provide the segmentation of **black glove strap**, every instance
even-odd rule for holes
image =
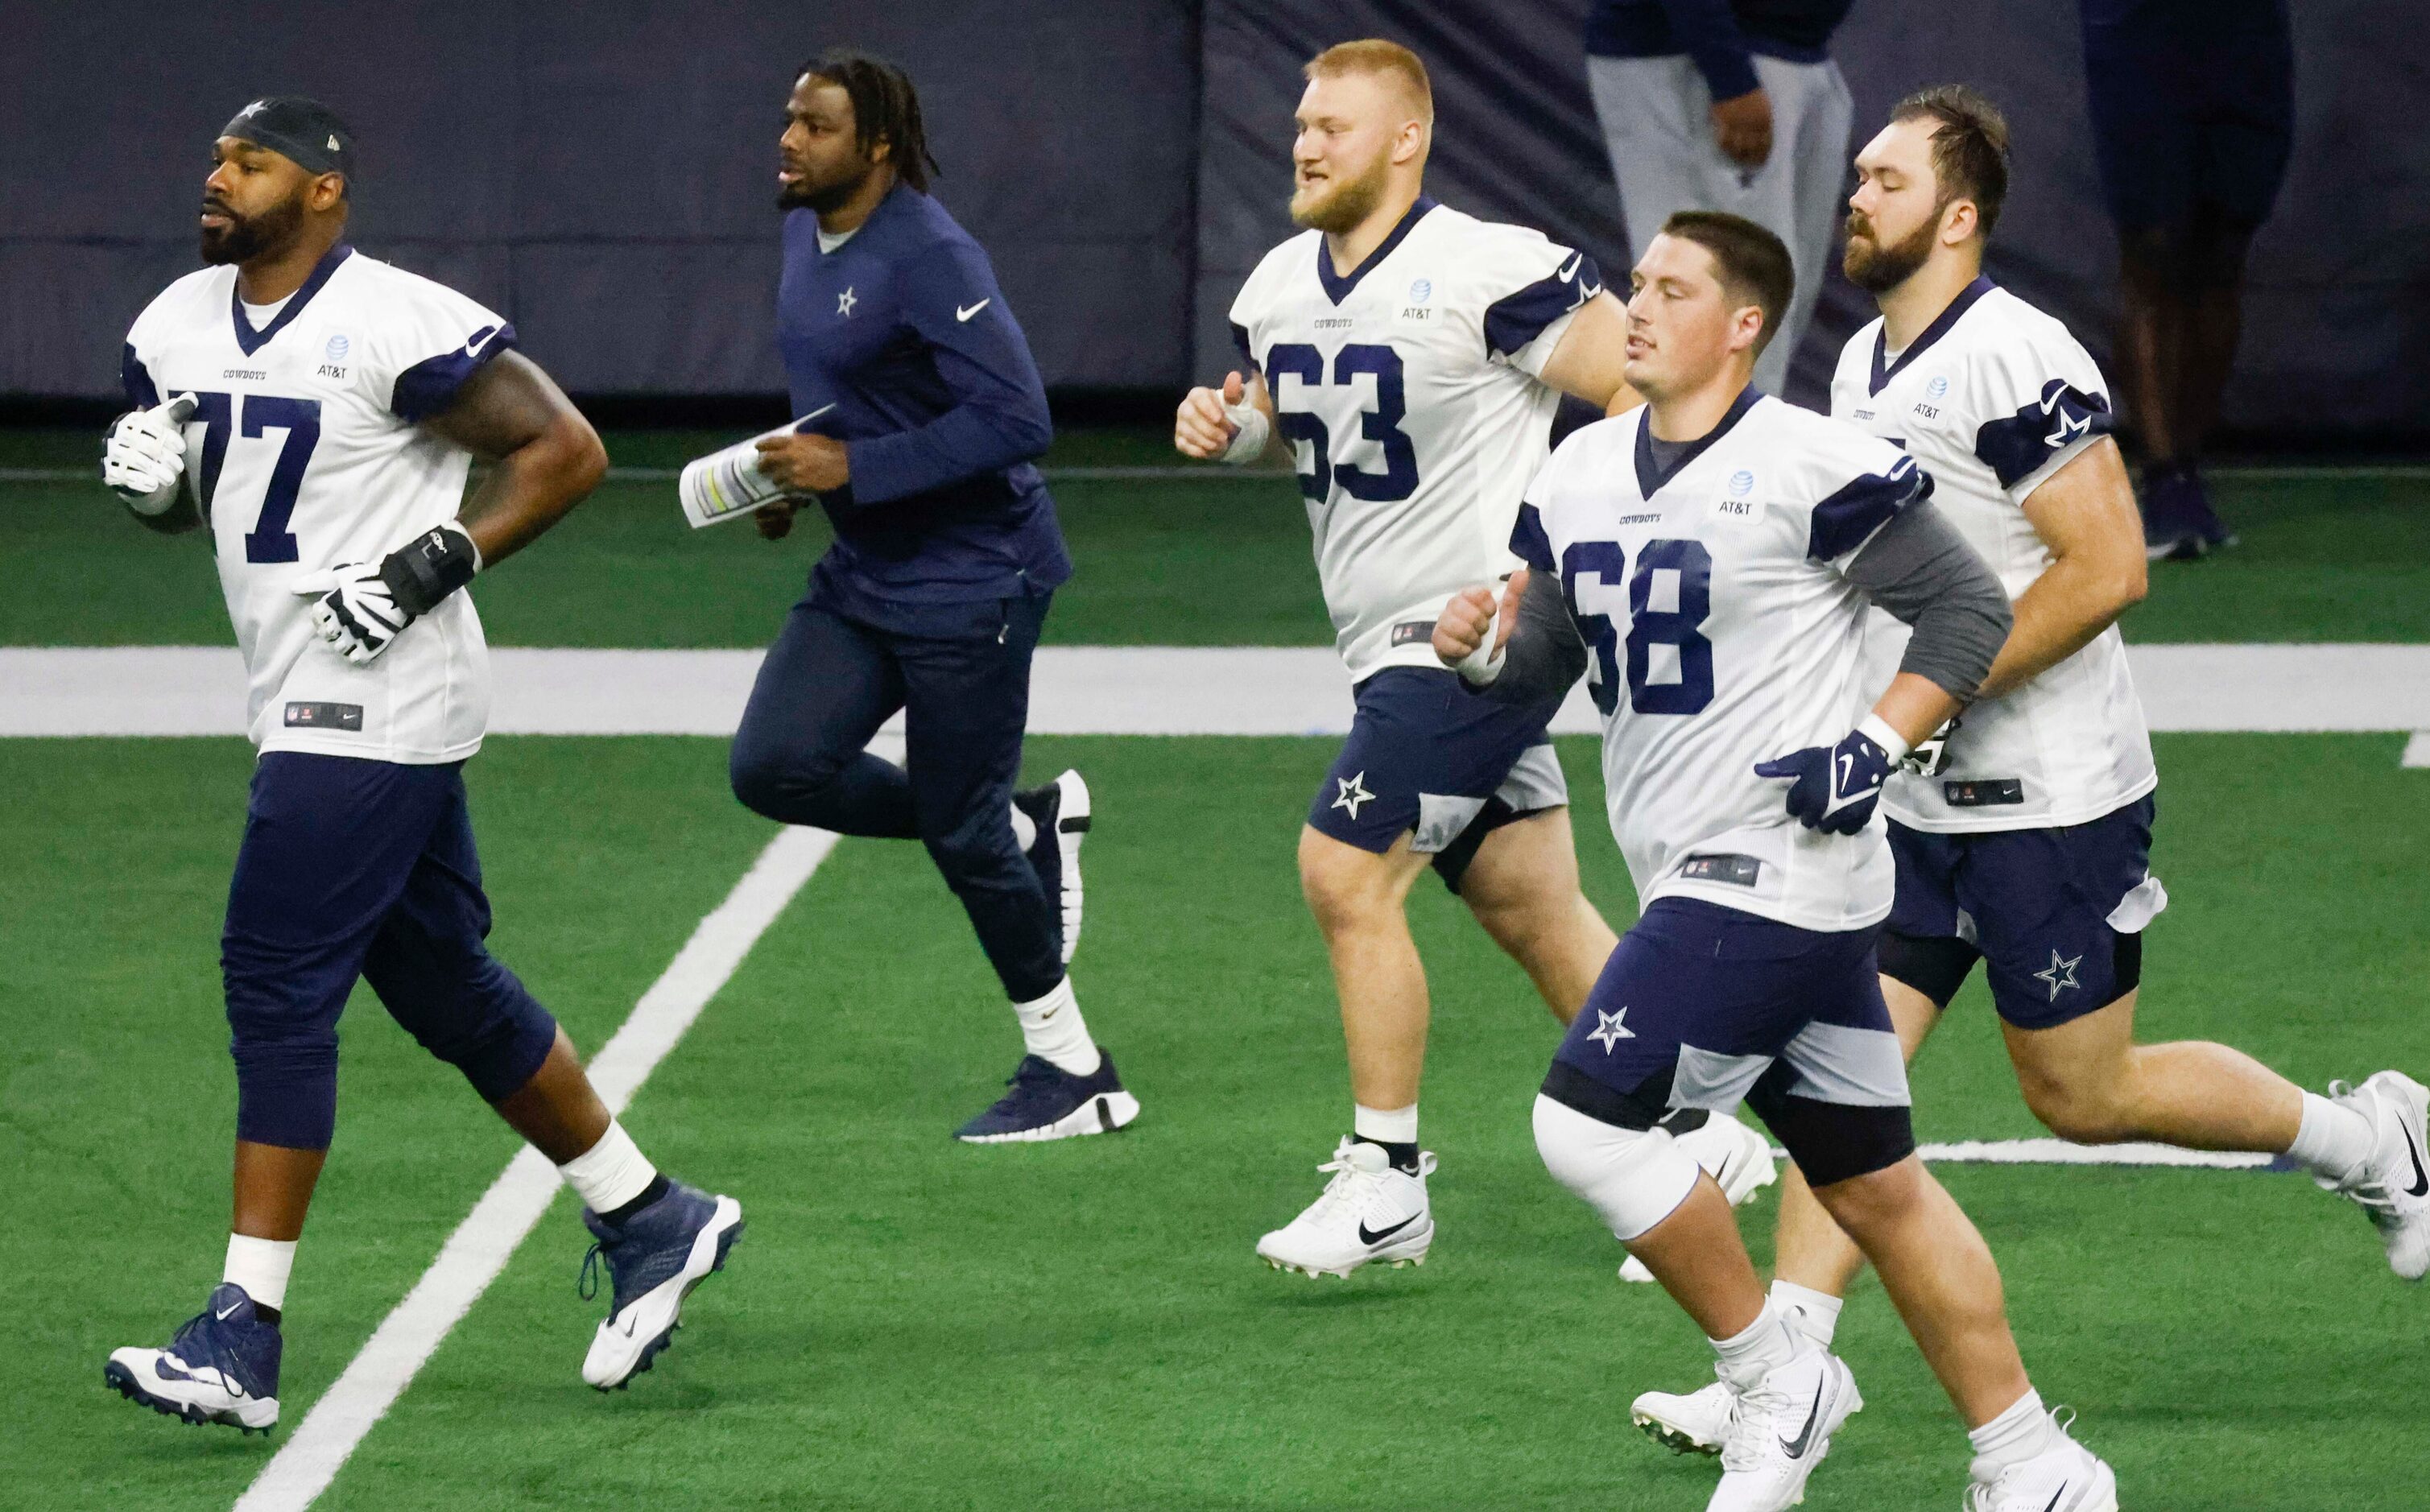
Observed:
[[[379,573],[394,602],[409,616],[419,618],[450,594],[467,585],[474,577],[478,562],[477,551],[466,534],[451,525],[432,529],[389,556],[382,562]]]

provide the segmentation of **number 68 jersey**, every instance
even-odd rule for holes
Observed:
[[[1864,653],[1868,601],[1840,570],[1881,525],[1931,487],[1910,457],[1852,426],[1747,390],[1709,436],[1662,469],[1649,440],[1646,407],[1585,426],[1563,441],[1527,490],[1511,544],[1531,569],[1531,594],[1556,582],[1589,652],[1589,689],[1602,718],[1609,818],[1642,906],[1668,895],[1689,896],[1810,930],[1835,932],[1872,926],[1889,914],[1894,868],[1879,820],[1851,838],[1806,830],[1786,810],[1787,783],[1755,775],[1756,763],[1841,739],[1868,711],[1880,690],[1867,675]]]
[[[224,595],[249,675],[248,736],[258,749],[306,751],[410,764],[459,761],[479,749],[491,700],[485,639],[469,593],[458,590],[406,629],[379,659],[358,668],[318,639],[298,578],[343,563],[372,562],[458,512],[471,455],[417,424],[444,408],[481,364],[514,342],[513,329],[499,316],[451,289],[337,245],[291,298],[258,321],[239,300],[235,267],[206,267],[173,283],[140,314],[128,335],[122,373],[129,403],[148,407],[179,393],[194,394],[197,407],[186,424],[186,484],[211,529]]]
[[[1484,222],[1421,197],[1381,244],[1347,276],[1337,274],[1323,233],[1310,230],[1271,250],[1243,286],[1230,314],[1242,357],[1263,375],[1276,411],[1276,432],[1295,457],[1324,598],[1353,682],[1393,665],[1440,669],[1431,650],[1432,626],[1451,595],[1511,570],[1506,543],[1523,486],[1544,458],[1559,394],[1538,378],[1575,311],[1602,290],[1592,260],[1525,227]]]

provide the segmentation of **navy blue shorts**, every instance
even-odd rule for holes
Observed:
[[[2106,0],[2083,6],[2089,103],[2099,170],[2111,214],[2122,228],[2170,228],[2193,221],[2205,206],[2229,226],[2250,230],[2268,219],[2286,174],[2293,132],[2292,49],[2289,17],[2283,0]]]
[[[338,1022],[358,977],[369,982],[393,1018],[437,1056],[457,1066],[484,1098],[495,1103],[523,1087],[539,1069],[556,1038],[557,1022],[485,949],[491,922],[458,764],[408,765],[307,753],[271,752],[258,762],[229,898],[223,945],[223,972],[239,1081],[238,1138],[244,1140],[301,1149],[325,1149],[334,1127]]]
[[[1967,834],[1923,833],[1890,821],[1888,833],[1896,867],[1896,895],[1881,950],[1884,972],[1946,1006],[1977,958],[1985,960],[1994,1005],[2003,1019],[2022,1029],[2054,1028],[2113,1003],[2139,985],[2141,929],[2167,906],[2167,894],[2148,867],[2155,799],[2148,795],[2098,819],[2073,826]]]
[[[1474,694],[1449,670],[1390,666],[1357,684],[1352,731],[1311,803],[1307,822],[1322,834],[1380,855],[1409,833],[1415,852],[1435,856],[1435,867],[1456,892],[1460,873],[1486,835],[1514,819],[1568,804],[1566,783],[1546,731],[1559,701],[1521,706]]]
[[[1622,938],[1557,1052],[1541,1089],[1551,1099],[1618,1127],[1651,1128],[1679,1109],[1728,1112],[1743,1101],[1760,1116],[1814,1185],[1825,1185],[1892,1166],[1914,1150],[1904,1057],[1879,988],[1874,929],[1825,933],[1806,930],[1700,900],[1674,897],[1656,900]]]

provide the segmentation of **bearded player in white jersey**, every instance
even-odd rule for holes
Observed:
[[[1304,890],[1328,946],[1340,1000],[1354,1101],[1351,1132],[1323,1167],[1333,1178],[1314,1204],[1257,1243],[1274,1268],[1342,1277],[1368,1262],[1423,1263],[1435,1233],[1425,1181],[1435,1158],[1419,1145],[1418,1105],[1429,1016],[1427,985],[1404,911],[1408,889],[1430,865],[1528,975],[1561,1023],[1573,1019],[1615,938],[1579,890],[1563,776],[1545,731],[1559,696],[1520,708],[1466,698],[1428,648],[1435,617],[1453,592],[1511,567],[1506,542],[1523,485],[1546,453],[1553,414],[1564,391],[1604,407],[1635,401],[1622,380],[1621,314],[1589,258],[1525,228],[1482,222],[1423,197],[1433,107],[1423,63],[1389,41],[1340,43],[1311,59],[1297,117],[1291,217],[1304,232],[1270,252],[1241,289],[1231,316],[1246,371],[1190,393],[1178,409],[1174,442],[1184,455],[1241,464],[1277,454],[1297,467],[1326,602],[1357,697],[1353,731],[1312,803],[1298,853]],[[1751,1129],[1723,1119],[1702,1140],[1744,1192],[1772,1178],[1771,1158]]]
[[[1777,1512],[1797,1503],[1839,1426],[1862,1404],[1848,1367],[1766,1299],[1721,1189],[1663,1126],[1677,1109],[1753,1106],[1806,1172],[1816,1194],[1869,1257],[1971,1433],[1970,1505],[1979,1512],[2116,1512],[2115,1477],[2041,1407],[2005,1319],[1999,1273],[1978,1233],[1917,1157],[1901,1051],[1878,986],[1873,941],[1891,906],[1892,862],[1874,807],[1894,764],[1972,698],[2009,625],[2006,600],[1992,573],[1932,504],[1930,480],[1900,450],[1856,428],[1758,394],[1749,384],[1757,351],[1792,294],[1789,254],[1773,233],[1734,215],[1687,211],[1669,220],[1633,273],[1626,377],[1647,405],[1569,437],[1528,488],[1511,542],[1528,568],[1502,594],[1478,585],[1446,606],[1433,638],[1438,656],[1494,701],[1531,701],[1586,675],[1603,723],[1609,816],[1642,906],[1557,1053],[1534,1109],[1540,1155],[1704,1329],[1733,1398],[1712,1512]],[[1869,606],[1914,627],[1887,691],[1868,674],[1863,650]]]
[[[124,357],[130,411],[110,430],[103,476],[144,524],[170,534],[208,525],[250,684],[249,736],[260,753],[227,907],[222,963],[238,1083],[234,1217],[222,1285],[165,1347],[114,1351],[105,1383],[161,1414],[266,1432],[275,1423],[287,1284],[336,1117],[338,1020],[358,976],[369,982],[391,1015],[554,1163],[579,1196],[614,1292],[582,1371],[603,1391],[647,1369],[673,1334],[684,1294],[722,1265],[742,1224],[739,1205],[660,1175],[601,1102],[562,1029],[483,944],[490,922],[460,771],[482,740],[490,695],[485,641],[466,584],[547,529],[598,483],[607,461],[596,434],[542,371],[515,351],[512,326],[473,300],[345,245],[354,139],[325,105],[274,96],[241,109],[218,137],[198,221],[205,268],[177,280],[137,318]],[[475,455],[492,465],[470,497],[463,490]]]
[[[1912,1056],[1979,958],[2027,1105],[2056,1135],[2084,1144],[2149,1140],[2190,1148],[2282,1154],[2359,1205],[2380,1232],[2392,1269],[2411,1280],[2430,1270],[2430,1176],[2424,1176],[2423,1086],[2395,1070],[2310,1094],[2235,1049],[2206,1042],[2138,1044],[2133,1034],[2144,927],[2168,903],[2147,865],[2157,773],[2115,620],[2145,589],[2144,540],[2099,370],[2061,324],[1981,275],[1984,248],[2006,191],[2007,131],[1996,107],[1973,91],[1949,86],[1911,95],[1858,156],[1844,269],[1883,311],[1845,347],[1833,388],[1833,413],[1904,445],[1934,477],[1939,507],[2002,575],[2017,627],[1931,769],[1901,772],[1884,792],[1898,894],[1881,943],[1882,987],[1906,1052]],[[1773,1296],[1826,1347],[1862,1257],[1791,1171],[1785,1185]],[[1639,1424],[1676,1449],[1713,1451],[1725,1434],[1728,1395],[1719,1385],[1684,1396],[1650,1392],[1634,1405]],[[1877,619],[1875,677],[1886,677],[1906,632]]]

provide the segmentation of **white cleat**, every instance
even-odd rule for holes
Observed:
[[[1708,1504],[1707,1512],[1781,1512],[1803,1502],[1807,1479],[1827,1454],[1832,1437],[1863,1404],[1850,1370],[1838,1356],[1810,1346],[1739,1395],[1722,1451],[1723,1476]]]
[[[1713,1113],[1701,1127],[1673,1136],[1675,1142],[1716,1180],[1733,1207],[1742,1206],[1777,1179],[1777,1169],[1768,1138],[1731,1114]],[[1632,1255],[1623,1260],[1618,1274],[1623,1282],[1650,1285],[1656,1278]]]
[[[1394,1267],[1423,1264],[1434,1232],[1424,1179],[1438,1165],[1432,1152],[1422,1153],[1417,1175],[1396,1170],[1380,1145],[1344,1138],[1329,1161],[1316,1169],[1335,1173],[1320,1196],[1290,1223],[1262,1237],[1256,1249],[1260,1257],[1276,1270],[1345,1278],[1363,1265],[1379,1261]]]
[[[594,1294],[596,1262],[603,1260],[613,1286],[610,1312],[597,1326],[581,1371],[583,1381],[601,1391],[627,1387],[632,1377],[649,1370],[679,1327],[684,1301],[709,1275],[723,1269],[745,1224],[736,1200],[674,1183],[666,1195],[615,1229],[586,1208],[582,1218],[597,1240],[584,1261],[585,1296]]]
[[[2372,1155],[2344,1183],[2315,1177],[2322,1188],[2345,1195],[2361,1206],[2383,1238],[2391,1269],[2403,1279],[2419,1282],[2430,1269],[2430,1088],[2393,1070],[2377,1072],[2355,1088],[2332,1082],[2330,1096],[2372,1121],[2378,1138]]]
[[[1971,1483],[1965,1496],[1965,1512],[2118,1512],[2116,1479],[2111,1468],[2068,1436],[2066,1421],[2059,1421],[2055,1410],[2053,1442],[2032,1459],[1995,1471],[1978,1457],[1970,1468]]]
[[[1686,1396],[1651,1390],[1637,1397],[1631,1407],[1631,1421],[1656,1442],[1677,1454],[1720,1454],[1727,1438],[1737,1398],[1725,1382],[1718,1381]]]

